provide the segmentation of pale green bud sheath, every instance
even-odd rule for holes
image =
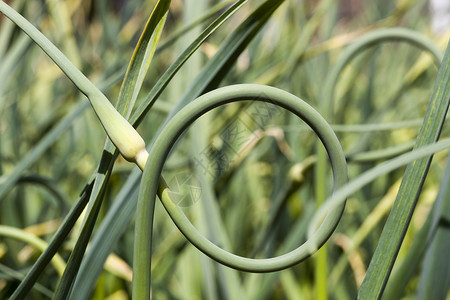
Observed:
[[[109,137],[114,144],[126,160],[136,163],[143,171],[148,154],[145,147],[145,143],[143,139],[127,120],[116,110],[104,94],[80,71],[73,65],[67,57],[34,26],[17,12],[2,1],[0,1],[0,11],[24,31],[59,67],[75,85],[89,100],[96,114]]]
[[[132,125],[114,108],[106,97],[101,93],[100,93],[90,97],[88,96],[95,111],[109,137],[114,144],[126,160],[135,163],[143,170],[146,160],[148,156],[148,152],[146,151],[145,142]]]

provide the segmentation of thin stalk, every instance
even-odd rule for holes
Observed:
[[[31,245],[37,249],[43,252],[49,245],[43,240],[39,238],[32,234],[20,229],[13,227],[4,225],[0,225],[0,236],[12,238],[26,243]],[[59,254],[56,254],[51,261],[59,275],[62,276],[65,267],[65,263]]]

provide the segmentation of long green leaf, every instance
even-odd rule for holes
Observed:
[[[379,299],[382,295],[408,226],[424,181],[431,162],[432,157],[427,157],[416,161],[408,166],[402,181],[399,192],[393,207],[390,213],[378,244],[358,294],[358,299]],[[441,132],[450,101],[450,47],[447,45],[447,50],[445,55],[435,84],[434,91],[425,116],[423,125],[419,133],[416,144],[415,149],[419,148],[437,141]]]
[[[124,79],[121,87],[117,104],[117,110],[127,118],[130,116],[131,112],[141,88],[146,74],[150,65],[162,32],[166,20],[169,7],[171,1],[159,1],[154,10],[149,18],[132,56]]]
[[[217,4],[209,9],[204,15],[197,19],[193,21],[184,27],[171,34],[167,39],[162,42],[160,46],[156,49],[156,53],[160,53],[172,45],[178,40],[186,34],[201,24],[205,22],[234,2],[234,0],[226,0]]]
[[[73,291],[70,297],[82,299],[87,299],[92,291],[96,281],[102,270],[107,257],[111,253],[113,248],[126,230],[127,226],[135,212],[137,200],[138,185],[142,172],[136,167],[128,177],[124,185],[120,191],[113,204],[109,209],[104,219],[93,238],[90,247],[84,257],[79,270],[79,274],[74,282]]]

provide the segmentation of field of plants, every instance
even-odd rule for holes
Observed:
[[[82,0],[0,0],[0,299],[209,299],[213,300],[308,299],[450,299],[450,130],[446,117],[450,101],[450,25],[437,26],[436,15],[427,0],[340,0],[240,0],[236,1],[188,0],[130,1]]]

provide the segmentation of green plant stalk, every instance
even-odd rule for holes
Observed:
[[[365,152],[353,153],[346,154],[347,161],[350,162],[357,162],[355,163],[374,161],[387,159],[392,158],[399,155],[412,150],[415,143],[415,139],[402,144],[378,150],[369,151]]]
[[[423,122],[423,118],[419,119],[415,119],[403,121],[386,123],[372,124],[353,124],[355,125],[339,124],[331,125],[331,126],[335,132],[357,132],[362,133],[372,131],[386,131],[399,129],[411,127],[420,127]],[[450,116],[446,116],[446,120],[450,119]]]
[[[239,270],[254,272],[270,272],[280,270],[296,264],[308,257],[324,244],[336,227],[344,208],[343,204],[332,211],[327,216],[314,238],[291,252],[276,258],[254,260],[234,255],[220,248],[199,234],[172,199],[170,191],[160,177],[163,165],[171,148],[182,133],[192,122],[204,113],[215,107],[232,102],[253,99],[272,103],[288,109],[307,122],[319,136],[326,146],[329,153],[335,180],[335,188],[342,186],[347,180],[347,171],[344,155],[336,136],[329,126],[320,115],[307,104],[291,94],[281,90],[266,86],[254,85],[237,85],[223,88],[213,91],[200,97],[186,106],[168,122],[155,142],[151,150],[151,161],[144,170],[139,196],[136,220],[134,259],[133,298],[138,299],[147,299],[150,295],[150,276],[152,223],[153,213],[156,195],[161,195],[160,199],[173,221],[191,243],[207,255],[221,263]]]
[[[39,238],[32,234],[20,229],[13,227],[4,225],[0,225],[0,236],[12,238],[26,243],[31,245],[37,249],[43,252],[49,245],[43,240]],[[59,254],[56,254],[51,261],[60,276],[64,273],[65,263]]]

